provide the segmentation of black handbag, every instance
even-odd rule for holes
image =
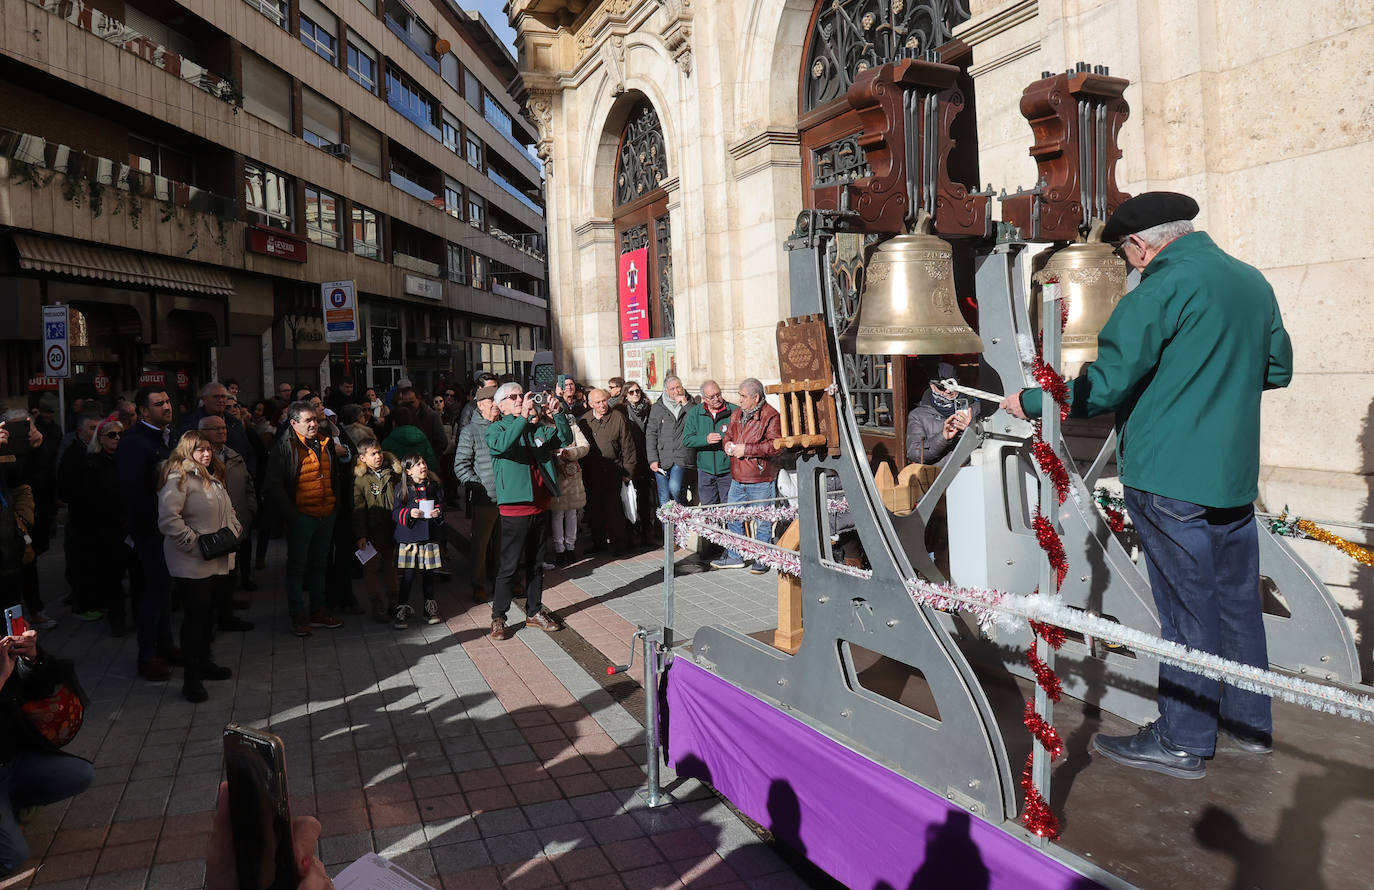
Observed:
[[[237,551],[239,544],[238,538],[229,527],[225,527],[216,532],[200,535],[197,541],[203,559],[208,561],[222,557]]]

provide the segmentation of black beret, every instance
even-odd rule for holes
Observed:
[[[1193,198],[1179,193],[1163,191],[1141,193],[1123,202],[1107,222],[1102,234],[1102,242],[1111,243],[1119,241],[1127,236],[1164,223],[1194,219],[1199,213],[1199,206]]]

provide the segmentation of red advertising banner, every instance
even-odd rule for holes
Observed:
[[[620,255],[618,287],[619,291],[620,323],[622,341],[649,339],[648,283],[647,266],[648,250],[645,246]]]
[[[249,251],[303,263],[307,261],[307,241],[289,233],[266,227],[251,225],[245,228],[246,247]]]

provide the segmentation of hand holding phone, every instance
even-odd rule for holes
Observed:
[[[294,849],[286,779],[284,744],[276,735],[236,724],[228,724],[223,735],[228,807],[231,827],[234,870],[237,876],[237,890],[296,890],[301,878]]]
[[[20,636],[30,629],[23,615],[22,607],[17,605],[5,608],[4,613],[7,636]]]

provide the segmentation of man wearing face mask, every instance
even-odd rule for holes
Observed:
[[[958,393],[944,388],[941,382],[955,377],[954,365],[939,361],[929,382],[929,387],[915,407],[909,412],[906,431],[906,458],[912,464],[942,465],[960,434],[979,416],[977,400],[970,400],[969,413],[955,410]]]

